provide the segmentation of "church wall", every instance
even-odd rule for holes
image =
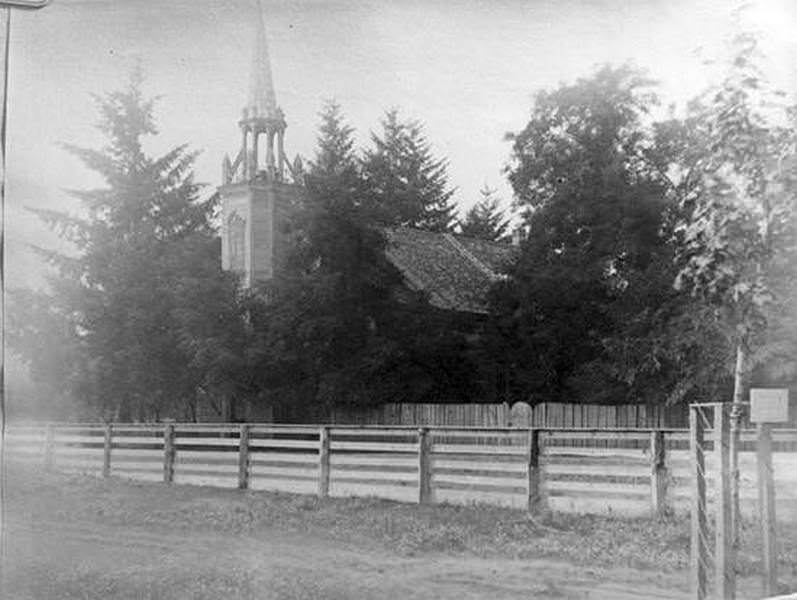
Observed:
[[[252,267],[253,263],[251,250],[252,240],[252,226],[253,218],[250,206],[251,192],[247,186],[226,186],[220,189],[222,197],[222,222],[221,226],[222,244],[222,267],[226,270],[231,270],[231,263],[229,254],[230,246],[228,221],[231,215],[235,212],[246,221],[244,247],[245,245],[244,260],[244,286],[250,285],[252,280]]]
[[[302,199],[302,188],[295,185],[283,184],[274,184],[274,216],[275,222],[274,233],[273,257],[275,270],[279,270],[284,266],[291,247],[293,235],[294,219],[297,208]]]
[[[231,270],[229,220],[232,214],[237,214],[246,220],[245,258],[245,272],[244,285],[248,286],[257,281],[269,280],[285,262],[291,242],[291,226],[292,216],[300,201],[301,189],[295,185],[273,182],[248,185],[223,186],[220,190],[222,195],[222,265],[224,269]]]
[[[273,185],[267,185],[252,187],[251,198],[251,240],[250,253],[252,264],[251,270],[253,281],[269,280],[273,275],[273,260],[274,194]]]

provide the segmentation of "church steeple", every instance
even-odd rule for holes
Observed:
[[[277,115],[277,106],[273,83],[269,53],[262,10],[259,10],[256,22],[256,39],[251,67],[250,80],[249,100],[247,106],[244,110],[251,114],[273,117]]]
[[[256,181],[283,181],[286,167],[291,168],[284,154],[284,135],[287,125],[282,110],[277,106],[273,83],[262,7],[258,1],[255,22],[255,41],[253,58],[251,68],[249,97],[239,124],[242,134],[241,150],[235,160],[231,162],[226,156],[223,165],[223,183],[248,183]],[[261,153],[260,135],[265,137],[264,151]]]
[[[226,155],[222,162],[222,183],[218,189],[221,205],[222,268],[239,274],[242,287],[249,287],[257,283],[271,280],[286,265],[292,245],[291,223],[296,210],[303,201],[303,176],[301,162],[288,163],[283,147],[286,121],[277,103],[273,84],[262,8],[257,1],[258,13],[254,17],[254,54],[251,67],[249,92],[239,123],[242,137],[240,149],[233,161]]]

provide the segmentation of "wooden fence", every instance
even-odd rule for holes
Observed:
[[[691,486],[687,430],[620,429],[608,430],[562,429],[329,426],[255,424],[61,425],[9,427],[5,435],[5,455],[9,461],[43,465],[48,469],[167,482],[336,496],[374,496],[416,503],[487,503],[538,510],[635,515],[688,510]],[[774,431],[773,457],[779,520],[797,522],[797,430]],[[742,511],[753,514],[756,500],[754,432],[744,431],[741,457]],[[710,491],[715,470],[711,453],[706,458]]]
[[[370,407],[354,407],[336,406],[326,410],[316,407],[312,410],[305,406],[289,407],[272,407],[269,419],[279,423],[311,423],[341,425],[360,425],[421,426],[573,428],[603,429],[626,428],[662,428],[667,429],[688,428],[688,406],[684,404],[671,405],[653,404],[623,404],[611,405],[560,403],[542,403],[531,405],[524,402],[517,402],[511,406],[507,404],[459,403],[392,403]],[[790,413],[793,417],[790,423],[778,424],[774,427],[789,429],[797,428],[797,392],[790,397]],[[754,427],[745,414],[743,421],[743,427]]]
[[[329,409],[311,411],[306,406],[288,407],[273,407],[272,420],[279,423],[324,423],[340,425],[441,426],[577,428],[688,428],[688,411],[685,405],[670,406],[637,404],[608,405],[553,403],[542,403],[531,406],[525,403],[516,403],[511,407],[507,404],[455,403],[428,403],[424,404],[404,403],[391,403],[372,407],[353,407],[337,406]]]

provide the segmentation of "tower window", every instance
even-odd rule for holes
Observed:
[[[245,240],[246,220],[236,213],[233,213],[228,220],[228,246],[230,261],[230,270],[238,272],[245,272]]]

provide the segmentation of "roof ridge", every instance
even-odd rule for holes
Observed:
[[[498,274],[485,264],[466,248],[462,244],[460,241],[455,238],[453,234],[449,233],[444,233],[443,236],[459,253],[473,264],[489,278],[494,280],[500,278]]]

